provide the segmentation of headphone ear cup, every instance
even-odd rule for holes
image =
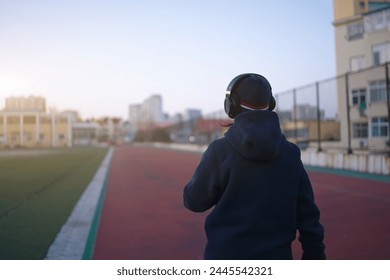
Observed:
[[[269,110],[271,111],[275,109],[274,108],[276,107],[276,101],[274,97],[272,95],[271,98],[268,109]]]
[[[224,109],[226,114],[230,117],[231,108],[232,106],[232,101],[231,99],[227,94],[224,101]]]
[[[235,98],[230,95],[226,95],[224,103],[224,106],[225,112],[230,118],[234,119],[239,112],[240,108],[239,109],[239,104],[235,99]]]

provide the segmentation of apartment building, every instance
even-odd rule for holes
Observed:
[[[0,113],[0,149],[5,147],[14,148],[22,147],[26,148],[41,147],[68,147],[72,146],[72,130],[71,121],[72,119],[70,114],[51,113],[51,114],[46,113],[45,98],[31,96],[29,97],[10,97],[5,100],[5,108]]]
[[[129,108],[129,121],[133,124],[138,126],[142,126],[161,123],[165,121],[163,110],[162,99],[161,95],[156,94],[151,96],[146,99],[140,104],[130,104],[128,108]]]
[[[350,151],[357,148],[364,148],[372,150],[388,150],[389,139],[389,102],[388,98],[390,61],[390,1],[348,0],[333,0],[334,18],[333,22],[335,35],[336,57],[336,68],[339,79],[337,83],[338,101],[338,109],[341,127],[341,140],[344,147],[348,147]]]

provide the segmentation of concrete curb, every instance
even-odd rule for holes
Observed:
[[[176,150],[193,152],[202,153],[207,149],[207,145],[202,145],[188,144],[168,143],[163,143],[155,142],[157,143],[152,143],[152,147],[153,146],[157,148],[164,148]]]
[[[102,163],[98,169],[94,177],[85,190],[73,210],[66,223],[62,227],[49,249],[45,258],[47,260],[78,260],[82,259],[85,247],[88,239],[91,226],[94,218],[97,205],[103,188],[105,183],[114,149],[111,147],[107,153]]]

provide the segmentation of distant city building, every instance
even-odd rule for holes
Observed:
[[[277,112],[279,119],[281,123],[289,121],[293,120],[292,119],[292,112],[289,110],[282,110],[284,111],[278,110]]]
[[[174,115],[169,117],[168,122],[172,124],[176,124],[182,122],[183,122],[183,117],[182,113],[175,113]]]
[[[144,101],[143,105],[143,109],[144,119],[147,123],[160,123],[164,121],[163,107],[162,103],[162,99],[161,95],[152,95]]]
[[[9,97],[5,99],[5,108],[0,113],[0,148],[11,148],[26,147],[30,148],[37,147],[72,147],[72,115],[67,113],[46,113],[46,100],[42,97],[28,96],[30,97]]]
[[[281,128],[284,134],[288,140],[297,143],[315,141],[319,140],[318,129],[318,125],[317,120],[311,119],[313,120],[299,120],[295,122],[293,121],[286,121],[281,124]],[[338,121],[334,120],[321,120],[320,140],[325,141],[336,141],[340,140],[340,125]]]
[[[81,122],[81,118],[78,112],[79,111],[71,110],[65,110],[60,113],[70,115],[72,122],[72,123]]]
[[[307,104],[300,104],[293,107],[292,117],[297,119],[298,120],[316,120],[317,118],[317,108],[318,107]],[[320,117],[322,120],[325,116],[325,113],[322,109],[320,112]]]
[[[77,146],[82,146],[95,145],[99,143],[112,144],[120,144],[134,141],[135,127],[128,122],[129,121],[124,121],[120,118],[116,117],[103,117],[98,119],[91,119],[81,122],[81,121],[73,124],[73,144]]]
[[[105,118],[101,118],[96,121],[100,126],[99,135],[99,140],[105,142],[109,141],[110,142],[122,142],[126,134],[123,129],[123,121],[121,118],[109,117],[103,117]]]
[[[27,97],[9,97],[5,99],[5,106],[4,111],[17,112],[46,112],[46,102],[44,98],[42,97],[31,96]]]
[[[389,138],[389,103],[386,82],[388,78],[385,73],[389,67],[390,57],[390,1],[348,0],[334,0],[334,21],[337,76],[347,75],[337,80],[338,94],[338,114],[341,126],[341,140],[344,146],[351,145],[351,147],[375,147],[375,149],[383,149],[388,146]],[[371,70],[362,70],[369,67]],[[346,99],[346,89],[348,94]]]
[[[203,116],[204,119],[217,119],[224,120],[228,119],[228,117],[224,109],[220,109],[222,110],[215,111],[211,113],[209,113]]]
[[[129,104],[129,122],[137,125],[141,125],[156,124],[164,122],[165,119],[163,111],[162,98],[160,95],[153,95],[148,98],[141,104]]]
[[[98,143],[98,135],[100,128],[99,124],[95,122],[76,122],[78,123],[73,123],[72,127],[73,137],[73,145],[78,146],[85,146],[94,145]]]
[[[116,117],[106,117],[82,121],[77,111],[69,110],[61,112],[54,110],[46,111],[46,100],[41,97],[31,97],[12,97],[6,98],[5,107],[0,113],[0,148],[50,148],[79,146],[96,145],[100,142],[115,144],[134,141],[136,127],[128,121],[124,121],[120,118]],[[158,98],[153,96],[145,102],[140,115],[144,116],[148,109],[157,108]]]
[[[198,119],[202,117],[202,113],[201,110],[197,109],[185,109],[183,113],[183,121],[187,121],[194,120]]]
[[[0,112],[0,147],[7,147],[11,148],[24,147],[72,147],[72,129],[71,116],[64,114],[50,114],[38,112]]]
[[[141,122],[143,118],[142,109],[142,105],[140,104],[133,104],[129,105],[129,121],[132,123],[136,124]]]

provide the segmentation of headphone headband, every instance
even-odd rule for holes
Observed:
[[[244,73],[246,74],[241,74],[235,77],[229,84],[226,90],[227,95],[228,94],[232,94],[231,93],[236,86],[237,84],[238,86],[239,81],[245,78],[253,76],[258,77],[260,77],[259,76],[264,78],[263,76],[253,73]]]

